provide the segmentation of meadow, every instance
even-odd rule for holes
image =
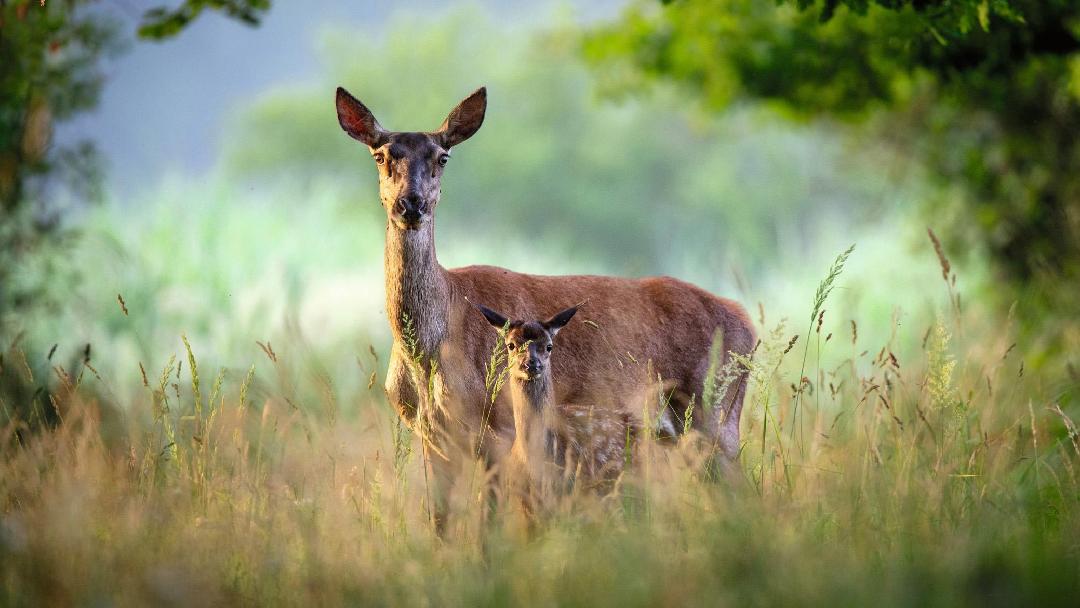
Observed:
[[[638,466],[624,474],[609,495],[577,491],[528,529],[506,504],[488,511],[481,470],[464,463],[446,536],[437,536],[428,521],[421,449],[384,401],[375,351],[357,353],[355,373],[369,381],[341,403],[323,373],[299,363],[303,354],[260,343],[262,362],[239,375],[208,369],[189,342],[161,368],[144,368],[143,387],[119,408],[92,364],[53,365],[57,388],[21,417],[5,403],[0,471],[0,578],[4,605],[151,604],[668,605],[796,604],[963,605],[1069,604],[1078,590],[1080,436],[1051,387],[1024,371],[1025,354],[1006,323],[987,327],[957,307],[950,274],[940,285],[941,300],[953,303],[929,326],[874,343],[859,334],[859,320],[831,319],[827,297],[842,273],[826,279],[798,323],[778,321],[762,332],[745,409],[739,479],[721,483],[703,479],[693,433],[673,447],[638,438]],[[24,354],[15,344],[4,353],[4,374],[32,375]],[[56,418],[51,431],[34,432],[46,418]],[[142,313],[117,301],[126,319]]]

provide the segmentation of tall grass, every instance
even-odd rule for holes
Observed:
[[[1080,590],[1080,488],[1076,471],[1080,456],[1071,393],[1024,370],[1024,348],[1013,343],[1008,327],[956,309],[928,328],[897,333],[884,344],[867,344],[850,320],[823,320],[822,332],[851,337],[820,340],[821,373],[806,380],[783,321],[762,329],[744,413],[740,476],[723,482],[705,481],[693,431],[673,447],[647,440],[611,494],[576,493],[522,535],[505,507],[484,518],[475,516],[486,499],[472,484],[458,484],[445,537],[436,536],[427,518],[423,462],[414,446],[420,439],[402,429],[375,381],[345,411],[314,377],[296,377],[279,346],[247,374],[206,373],[195,342],[142,383],[142,395],[120,404],[89,367],[55,368],[51,391],[0,407],[0,605],[114,604],[127,605],[278,604],[509,605],[868,605],[1071,605]],[[2,374],[32,374],[17,346],[5,352]],[[49,428],[25,413],[52,407],[58,421]],[[792,435],[797,399],[804,432]]]

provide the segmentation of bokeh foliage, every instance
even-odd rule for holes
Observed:
[[[985,248],[995,266],[1006,304],[1019,296],[1026,317],[1057,332],[1064,322],[1068,343],[1077,344],[1075,291],[1062,286],[1080,282],[1080,141],[1075,135],[1080,127],[1080,5],[1068,0],[991,2],[983,1],[936,3],[853,0],[849,2],[771,2],[767,0],[678,0],[664,4],[647,0],[634,3],[617,22],[599,27],[586,38],[584,50],[610,92],[629,92],[648,87],[657,81],[674,82],[712,109],[721,110],[746,99],[763,100],[799,117],[827,117],[872,125],[878,137],[897,146],[922,164],[944,191],[925,205],[936,226],[951,217],[948,235],[955,251]]]
[[[321,41],[327,76],[315,85],[288,86],[272,91],[245,108],[229,131],[225,159],[229,180],[268,187],[276,183],[331,178],[356,189],[354,204],[380,224],[386,219],[376,197],[375,168],[366,149],[343,135],[327,105],[327,94],[341,84],[365,102],[386,128],[394,130],[433,130],[457,101],[480,84],[488,86],[489,104],[484,126],[475,137],[455,150],[444,180],[444,194],[437,214],[439,235],[472,235],[493,245],[480,259],[446,259],[446,263],[500,263],[500,256],[530,248],[539,261],[567,257],[557,269],[535,264],[518,269],[537,272],[567,271],[633,274],[675,273],[717,289],[730,286],[732,265],[752,274],[774,263],[780,254],[806,251],[818,230],[841,216],[853,221],[911,197],[913,188],[898,188],[877,173],[877,166],[892,161],[867,145],[859,158],[848,156],[844,142],[823,127],[777,127],[768,114],[750,108],[719,119],[687,110],[677,91],[665,91],[650,99],[617,104],[595,99],[591,77],[578,58],[573,32],[562,30],[536,35],[502,28],[475,9],[436,18],[411,18],[388,26],[384,39],[359,38],[344,29],[329,30]],[[452,250],[460,240],[442,241]]]
[[[68,254],[72,233],[65,216],[77,204],[101,201],[103,164],[92,141],[85,140],[64,146],[54,145],[53,133],[57,125],[96,108],[105,83],[104,62],[126,49],[127,41],[118,22],[87,0],[13,0],[0,3],[0,118],[0,333],[12,316],[37,308],[55,308],[59,297],[54,288],[63,282],[57,275],[64,267],[58,258]],[[176,34],[207,9],[254,26],[269,7],[269,0],[189,0],[174,9],[158,8],[146,11],[138,33],[145,39],[161,39]]]
[[[83,2],[51,2],[44,8],[36,2],[6,2],[0,5],[0,125],[0,321],[7,314],[52,301],[45,280],[49,273],[51,246],[61,243],[66,231],[62,223],[65,206],[62,186],[82,200],[100,199],[100,162],[90,141],[64,147],[52,145],[53,126],[96,106],[104,81],[100,60],[118,49],[115,25],[100,16],[82,11]]]
[[[57,318],[81,306],[73,296],[85,270],[76,260],[77,222],[71,220],[72,211],[104,200],[103,179],[104,164],[92,141],[84,140],[59,146],[52,137],[57,126],[97,107],[106,79],[103,65],[126,48],[128,41],[120,24],[91,0],[13,0],[0,3],[0,343],[16,343],[30,324],[28,316]],[[144,38],[160,38],[177,33],[205,9],[220,11],[232,18],[251,24],[270,6],[268,0],[213,1],[190,0],[173,11],[158,9],[147,11],[140,33]],[[11,375],[0,377],[0,400],[6,395],[15,403],[26,404],[29,395],[47,395],[47,383],[38,386]],[[33,366],[48,370],[48,360],[35,360]]]

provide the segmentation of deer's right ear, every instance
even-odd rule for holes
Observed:
[[[486,88],[482,86],[458,104],[449,114],[436,133],[441,138],[443,147],[449,149],[466,140],[476,133],[482,125],[486,111]]]
[[[361,102],[350,94],[343,87],[338,87],[336,95],[336,107],[340,125],[345,132],[355,139],[362,142],[372,148],[377,148],[384,144],[387,133],[379,124],[368,108]]]
[[[476,304],[477,308],[485,317],[491,325],[499,329],[502,329],[507,326],[508,320],[507,318],[492,310],[482,305]]]

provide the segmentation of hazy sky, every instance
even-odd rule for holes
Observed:
[[[87,137],[96,143],[107,160],[107,183],[122,199],[153,187],[170,171],[196,176],[215,164],[223,125],[230,111],[243,107],[246,100],[275,85],[316,81],[321,74],[315,43],[319,30],[329,26],[355,28],[357,36],[376,36],[395,12],[444,11],[453,4],[431,0],[387,1],[278,0],[260,27],[252,29],[215,14],[205,14],[177,37],[161,43],[133,40],[141,11],[161,1],[115,0],[103,3],[102,9],[115,17],[131,40],[128,51],[105,66],[107,78],[99,109],[61,127],[56,135],[61,143]],[[487,9],[496,21],[541,27],[553,23],[556,15],[584,20],[613,17],[625,0],[545,3],[513,0],[489,0],[473,3]]]

